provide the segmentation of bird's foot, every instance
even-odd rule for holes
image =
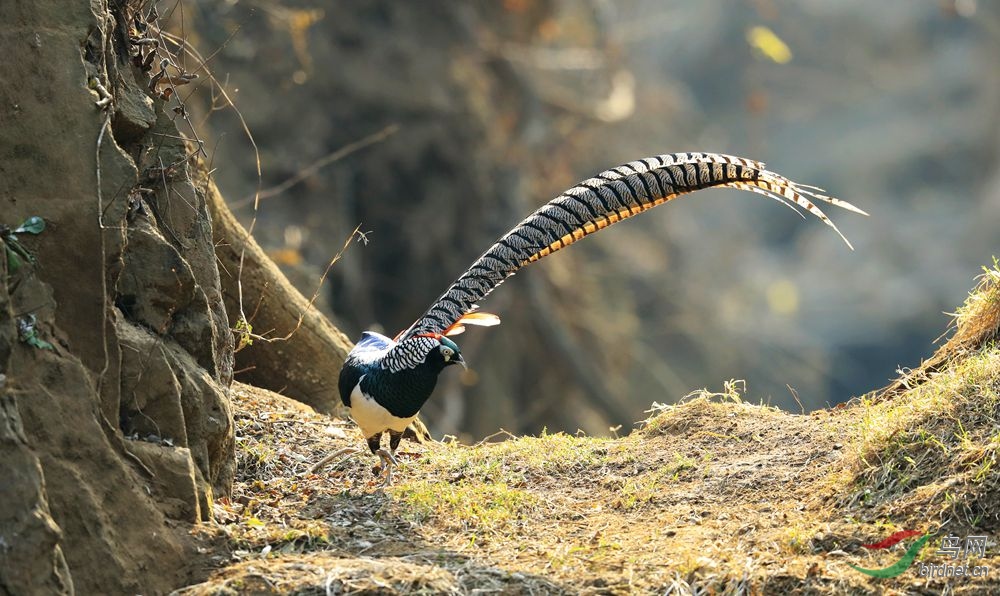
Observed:
[[[344,458],[337,462],[336,466],[359,454],[362,450],[352,447],[346,447],[335,452],[325,457],[309,469],[309,473],[313,474],[317,473],[331,461],[344,455]]]
[[[373,467],[373,474],[377,475],[380,473],[382,468],[386,468],[385,477],[379,488],[384,488],[392,483],[393,468],[398,466],[398,462],[393,453],[383,448],[379,448],[375,453],[380,459],[380,465]]]

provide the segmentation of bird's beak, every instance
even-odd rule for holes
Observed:
[[[459,354],[455,360],[453,362],[462,366],[464,370],[468,370],[467,364],[461,354]]]

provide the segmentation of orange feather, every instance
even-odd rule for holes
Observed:
[[[473,312],[465,315],[446,329],[441,335],[450,336],[461,334],[465,331],[465,325],[486,326],[486,327],[499,325],[501,321],[497,315],[491,313]]]

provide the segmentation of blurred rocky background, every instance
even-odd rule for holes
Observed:
[[[618,163],[657,153],[698,150],[732,153],[758,159],[797,181],[820,186],[872,213],[870,218],[831,212],[857,250],[851,253],[831,230],[750,194],[728,191],[704,192],[605,231],[516,275],[482,305],[505,320],[493,330],[473,329],[458,339],[474,372],[448,374],[423,412],[432,430],[477,439],[502,427],[515,432],[582,429],[596,433],[639,419],[650,403],[675,401],[693,389],[745,378],[751,398],[795,410],[821,408],[874,389],[929,354],[972,279],[997,250],[995,233],[1000,223],[1000,69],[1000,5],[972,0],[930,2],[842,0],[691,2],[652,0],[423,2],[292,0],[201,0],[160,7],[174,29],[185,34],[240,112],[204,76],[187,105],[213,158],[214,176],[232,209],[248,225],[256,189],[262,189],[255,235],[306,296],[313,293],[323,269],[357,225],[366,233],[333,268],[318,304],[352,338],[371,327],[392,335],[412,322],[491,242],[530,211],[578,180]],[[261,178],[243,119],[259,151]]]

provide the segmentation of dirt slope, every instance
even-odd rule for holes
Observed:
[[[310,464],[331,450],[361,442],[353,425],[312,413],[281,397],[245,385],[234,388],[239,464],[233,500],[215,504],[224,547],[215,557],[220,568],[209,582],[181,590],[181,594],[402,593],[416,590],[431,593],[625,593],[629,592],[816,593],[940,592],[983,593],[1000,589],[998,549],[987,550],[985,559],[967,562],[992,568],[987,578],[926,579],[918,576],[919,563],[940,565],[946,558],[935,554],[943,535],[996,534],[1000,518],[996,458],[1000,371],[1000,350],[988,348],[965,357],[894,401],[860,400],[851,406],[802,416],[744,402],[734,382],[719,394],[700,393],[677,407],[658,407],[640,429],[620,439],[551,435],[515,438],[474,446],[445,443],[405,446],[398,483],[381,494],[372,483],[371,458],[354,460],[316,476],[305,473]],[[862,548],[902,529],[915,529],[935,536],[912,567],[895,579],[873,579],[848,567],[881,568],[898,561],[913,539],[881,552]]]

